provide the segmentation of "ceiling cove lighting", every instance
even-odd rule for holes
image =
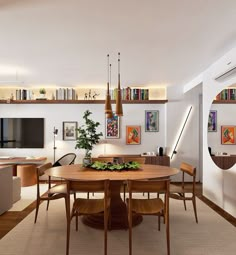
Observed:
[[[109,63],[109,53],[107,56],[107,67],[108,71],[107,88],[106,94],[105,105],[105,113],[107,118],[112,118],[112,113],[111,98],[110,94],[109,81],[111,78],[111,65]]]
[[[116,112],[115,112],[117,116],[123,116],[122,100],[121,95],[120,80],[120,53],[118,53],[118,87],[117,91],[116,104]]]

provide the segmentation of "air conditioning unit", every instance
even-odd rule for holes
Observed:
[[[231,65],[230,66],[231,62],[226,65],[228,65],[225,71],[222,72],[216,75],[217,76],[213,79],[218,80],[222,80],[227,77],[233,74],[236,74],[236,65]]]

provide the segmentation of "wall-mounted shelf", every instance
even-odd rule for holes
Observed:
[[[215,100],[214,99],[213,104],[236,104],[236,100]]]
[[[41,99],[39,100],[0,100],[0,104],[104,104],[105,102],[105,100],[45,100]],[[168,102],[168,100],[123,100],[122,103],[125,104],[164,104]],[[113,105],[115,101],[116,100],[112,100]]]

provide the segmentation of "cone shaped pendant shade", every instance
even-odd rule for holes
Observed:
[[[105,106],[105,113],[107,118],[111,118],[112,117],[112,113],[111,98],[109,88],[109,54],[107,55],[108,63],[108,74],[107,89],[106,93]]]
[[[120,53],[118,53],[118,87],[117,91],[116,106],[116,115],[119,116],[123,116],[122,100],[121,94],[120,81]]]

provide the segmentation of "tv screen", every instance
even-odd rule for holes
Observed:
[[[0,148],[44,148],[44,118],[0,118]]]

